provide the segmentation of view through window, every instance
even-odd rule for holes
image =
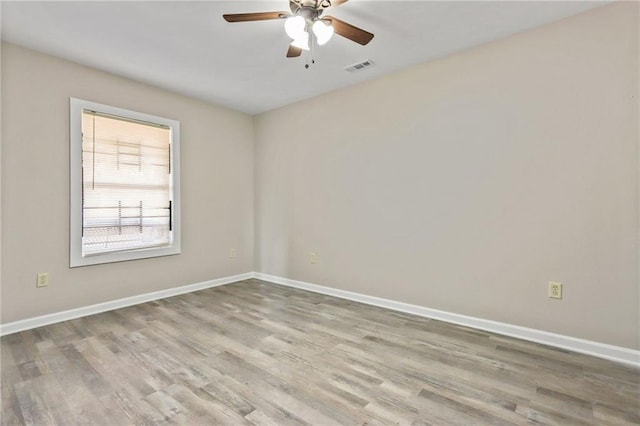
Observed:
[[[109,107],[95,108],[83,101],[76,100],[80,121],[80,164],[81,172],[79,194],[81,198],[80,207],[80,247],[75,248],[76,256],[87,260],[79,263],[89,264],[176,253],[148,251],[134,257],[119,255],[115,258],[89,259],[98,255],[119,253],[136,250],[170,248],[174,247],[176,210],[175,175],[172,150],[175,144],[176,134],[170,123],[165,123],[166,119],[151,121],[140,119],[142,115]],[[72,264],[74,255],[72,246]]]

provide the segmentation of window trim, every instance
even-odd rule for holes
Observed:
[[[180,177],[180,125],[179,121],[74,98],[70,98],[70,235],[70,267],[75,267],[108,263],[164,256],[180,254],[181,250]],[[89,110],[133,120],[168,126],[171,132],[171,146],[170,159],[171,163],[172,215],[172,241],[169,246],[144,248],[94,254],[87,256],[82,256],[82,230],[83,226],[82,213],[82,114],[83,110]]]

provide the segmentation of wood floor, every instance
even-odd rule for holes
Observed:
[[[181,424],[185,425],[242,424],[278,425],[299,424],[330,425],[380,424],[435,425],[510,424],[605,425],[640,424],[640,370],[620,364],[445,323],[254,280],[247,281],[130,307],[2,337],[2,424],[71,425]]]

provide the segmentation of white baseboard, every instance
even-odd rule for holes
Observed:
[[[634,366],[640,367],[640,351],[548,332],[495,321],[472,317],[386,299],[285,278],[255,272],[253,276],[258,279],[278,284],[323,294],[420,316],[487,331],[529,341],[569,350]]]
[[[90,315],[147,302],[214,287],[236,282],[252,278],[254,275],[252,272],[243,274],[216,279],[198,283],[143,294],[92,305],[26,319],[4,324],[0,324],[0,336],[6,335],[22,331]]]
[[[635,366],[640,368],[640,351],[519,326],[510,324],[462,315],[372,296],[260,273],[252,272],[203,282],[134,296],[65,311],[35,317],[0,325],[0,336],[6,335],[30,329],[151,301],[232,283],[252,278],[349,300],[474,328],[568,350]]]

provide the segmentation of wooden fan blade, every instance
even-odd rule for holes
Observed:
[[[301,55],[302,51],[302,49],[291,45],[290,44],[286,55],[287,58],[297,57]]]
[[[341,36],[351,40],[362,45],[368,44],[373,38],[374,34],[354,26],[336,18],[331,16],[321,18],[324,20],[329,20],[334,28],[335,33]]]
[[[223,17],[227,22],[241,22],[258,21],[265,20],[282,19],[292,15],[288,12],[280,12],[270,12],[252,13],[230,14],[224,14]]]

